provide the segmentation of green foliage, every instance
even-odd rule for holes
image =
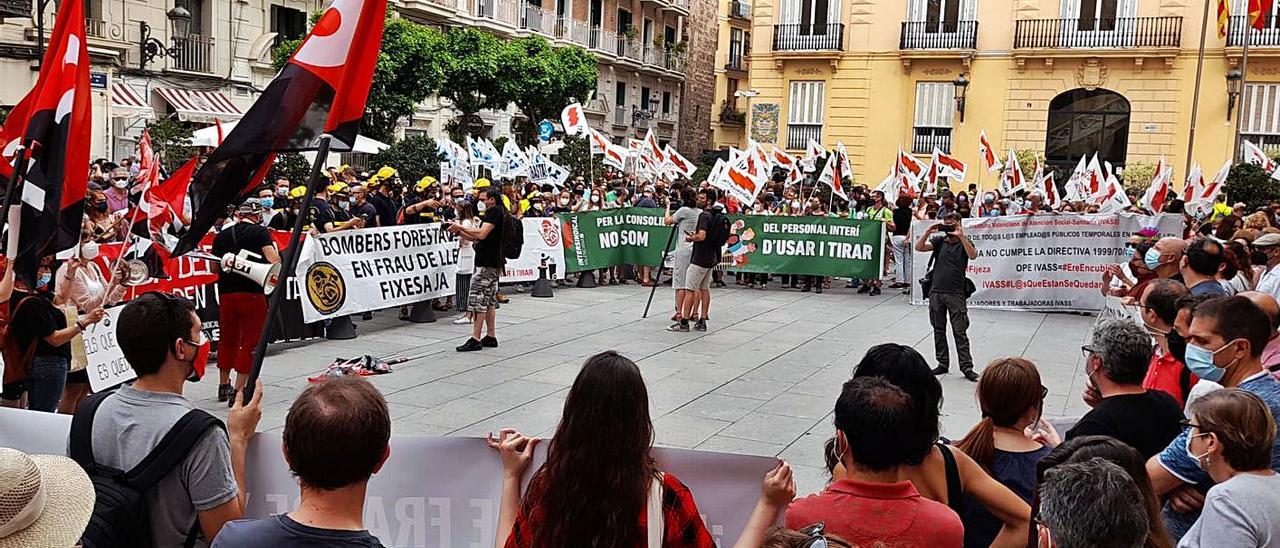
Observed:
[[[492,140],[495,149],[500,153],[504,150],[506,142],[510,139],[506,136],[501,136]]]
[[[1231,202],[1244,202],[1249,210],[1266,205],[1272,201],[1280,200],[1280,183],[1270,177],[1268,173],[1257,165],[1249,163],[1242,163],[1231,167],[1224,190]]]
[[[196,153],[195,147],[189,145],[194,129],[189,123],[167,118],[150,121],[145,130],[149,133],[154,151],[161,157],[161,163],[166,172],[172,172],[177,169]]]
[[[312,164],[299,153],[282,153],[276,156],[275,161],[269,171],[265,182],[269,184],[280,178],[286,179],[291,182],[291,187],[306,184],[309,180]]]
[[[696,182],[700,182],[706,179],[717,160],[720,159],[728,160],[728,150],[703,150],[700,156],[697,167],[690,180]]]
[[[603,161],[593,161],[590,157],[589,143],[587,139],[579,136],[565,136],[565,146],[561,148],[555,161],[559,165],[571,171],[572,177],[581,176],[589,180],[602,180],[604,170]],[[594,167],[594,178],[592,173]]]
[[[442,51],[445,65],[445,85],[439,91],[440,96],[446,99],[466,116],[484,110],[501,110],[513,101],[512,89],[525,84],[521,75],[513,70],[519,67],[518,60],[506,42],[489,33],[470,27],[454,27],[445,33]]]
[[[440,154],[434,139],[426,136],[412,136],[394,143],[384,151],[374,155],[370,158],[369,169],[372,172],[385,165],[393,167],[399,171],[401,179],[407,184],[417,181],[427,174],[439,178],[439,170]]]
[[[1036,161],[1038,158],[1042,165],[1044,164],[1044,157],[1033,150],[1014,150],[1026,184],[1029,185],[1033,182]]]
[[[392,141],[398,121],[403,117],[412,115],[419,103],[438,91],[444,83],[450,62],[445,46],[445,35],[436,30],[390,14],[385,22],[381,46],[369,95],[361,133],[377,140]],[[301,40],[283,41],[272,50],[273,64],[276,70],[280,70],[300,44]]]
[[[536,126],[543,119],[556,119],[563,108],[571,99],[585,101],[590,92],[595,89],[598,75],[595,57],[578,46],[554,47],[544,38],[535,36],[513,40],[507,44],[506,59],[503,64],[511,68],[510,74],[519,74],[518,78],[506,78],[510,96],[515,104],[526,116],[526,121],[518,126],[518,141],[523,145],[533,144],[536,137]]]
[[[1122,185],[1126,191],[1136,191],[1142,193],[1148,189],[1155,176],[1155,165],[1147,162],[1132,162],[1126,164],[1123,171],[1120,176]]]

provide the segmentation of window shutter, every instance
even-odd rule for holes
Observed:
[[[917,82],[915,121],[915,127],[951,128],[953,124],[952,122],[954,94],[954,85],[949,82]]]
[[[962,0],[960,21],[976,21],[976,5],[978,0]]]
[[[824,104],[825,82],[817,81],[793,81],[790,85],[790,92],[788,118],[788,124],[807,125],[821,125],[823,121],[823,110]]]
[[[920,22],[925,21],[926,9],[926,4],[927,0],[908,0],[908,21],[915,22]]]
[[[1079,0],[1061,0],[1060,9],[1061,9],[1061,13],[1060,17],[1064,19],[1078,19],[1080,16],[1080,4]]]

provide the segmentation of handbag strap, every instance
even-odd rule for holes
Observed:
[[[647,548],[662,548],[664,540],[665,521],[662,506],[664,486],[664,474],[659,472],[658,476],[653,479],[650,487],[646,510],[647,540]]]
[[[947,486],[947,491],[948,497],[947,506],[958,512],[961,512],[963,493],[963,487],[955,457],[952,453],[950,447],[943,443],[937,444],[944,461],[944,469]]]

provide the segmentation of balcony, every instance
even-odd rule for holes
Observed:
[[[619,105],[614,108],[614,114],[612,122],[616,126],[625,127],[629,127],[631,122],[630,115],[630,111],[625,106]]]
[[[912,154],[931,154],[935,147],[941,151],[949,154],[951,150],[951,140],[952,128],[934,127],[915,127],[913,135]]]
[[[773,51],[784,52],[815,51],[842,51],[844,25],[839,23],[833,23],[824,25],[802,24],[784,24],[774,25],[774,30],[772,46]]]
[[[1019,20],[1015,22],[1014,49],[1125,49],[1148,48],[1176,48],[1180,47],[1182,17],[1169,16],[1163,17],[1059,19]]]
[[[788,124],[787,131],[787,149],[796,150],[801,150],[805,149],[809,139],[813,139],[816,142],[821,142],[822,124]]]
[[[108,31],[108,24],[104,21],[86,18],[85,23],[85,29],[87,37],[107,39],[110,38],[107,33]]]
[[[969,50],[976,49],[976,42],[978,27],[978,21],[908,21],[902,23],[899,50]]]
[[[750,20],[752,13],[751,5],[739,0],[733,0],[730,2],[729,15],[730,19]]]
[[[746,59],[744,55],[740,53],[731,53],[728,55],[728,59],[725,65],[725,69],[729,71],[744,72],[746,69]]]
[[[741,127],[745,125],[745,113],[737,108],[736,100],[727,100],[722,103],[719,115],[719,123],[723,126]]]
[[[1280,21],[1276,20],[1267,21],[1266,28],[1260,30],[1253,30],[1249,25],[1246,16],[1236,16],[1231,18],[1226,39],[1226,46],[1230,48],[1241,48],[1244,44],[1246,35],[1249,36],[1249,44],[1251,48],[1257,47],[1264,48],[1280,47],[1280,27]]]
[[[190,34],[184,37],[176,37],[172,38],[177,55],[170,58],[170,68],[179,70],[209,74],[213,73],[215,45],[213,38],[194,34]]]

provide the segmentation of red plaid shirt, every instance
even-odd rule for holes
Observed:
[[[663,495],[662,504],[665,530],[663,544],[664,548],[715,548],[715,544],[702,519],[690,490],[672,474],[666,473],[663,479]],[[532,532],[542,521],[540,509],[536,506],[530,516],[526,514],[522,505],[517,517],[511,534],[506,544],[506,548],[533,548]],[[636,525],[642,531],[647,530],[647,516],[642,512]],[[638,548],[646,546],[645,536],[641,534],[641,541],[637,544]]]

